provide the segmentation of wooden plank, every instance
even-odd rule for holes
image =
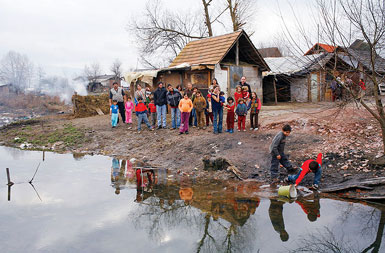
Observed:
[[[274,94],[275,100],[275,105],[277,105],[277,90],[276,86],[275,75],[273,77]]]
[[[355,188],[359,188],[368,190],[372,190],[373,188],[367,186],[373,186],[385,184],[385,177],[380,177],[378,178],[374,178],[365,180],[358,182],[353,182],[349,183],[349,182],[341,184],[336,185],[322,190],[323,193],[327,193],[336,192],[340,191],[353,189]]]
[[[104,115],[104,114],[100,108],[95,108],[95,109],[99,116],[100,115]]]

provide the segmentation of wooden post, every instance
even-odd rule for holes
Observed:
[[[235,58],[236,56],[235,63],[236,61],[236,66],[239,66],[239,41],[237,41],[236,44],[236,53]]]
[[[11,189],[12,185],[8,185],[8,201],[12,200],[11,199]]]
[[[277,105],[277,93],[276,84],[275,77],[276,77],[274,74],[273,79],[274,92],[275,100],[275,105]]]
[[[8,182],[7,185],[9,186],[11,186],[15,183],[11,182],[10,177],[10,175],[9,168],[6,168],[7,178]]]

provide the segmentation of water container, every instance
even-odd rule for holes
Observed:
[[[287,186],[280,186],[278,190],[278,195],[280,196],[284,196],[288,198],[296,198],[297,196],[297,191],[294,185],[289,185]]]

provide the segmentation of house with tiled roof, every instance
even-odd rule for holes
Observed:
[[[184,87],[189,83],[198,88],[205,94],[206,94],[214,78],[216,78],[222,91],[229,95],[234,93],[236,85],[238,84],[242,76],[246,77],[248,83],[253,91],[256,91],[258,95],[262,97],[262,72],[270,70],[263,58],[254,45],[245,31],[241,30],[228,34],[206,38],[189,42],[167,68],[159,70],[158,75],[154,83],[161,81],[166,84],[170,83],[175,87],[180,84]]]
[[[317,43],[312,47],[304,54],[305,56],[308,55],[324,53],[331,53],[335,52],[336,49],[338,49],[338,46],[334,46],[326,44],[318,43]]]

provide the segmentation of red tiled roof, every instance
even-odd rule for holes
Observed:
[[[326,52],[331,53],[335,51],[336,47],[334,46],[320,43],[316,43],[313,47],[308,50],[304,55],[308,55],[312,54],[312,50],[313,52],[317,47],[317,46],[325,50]]]

